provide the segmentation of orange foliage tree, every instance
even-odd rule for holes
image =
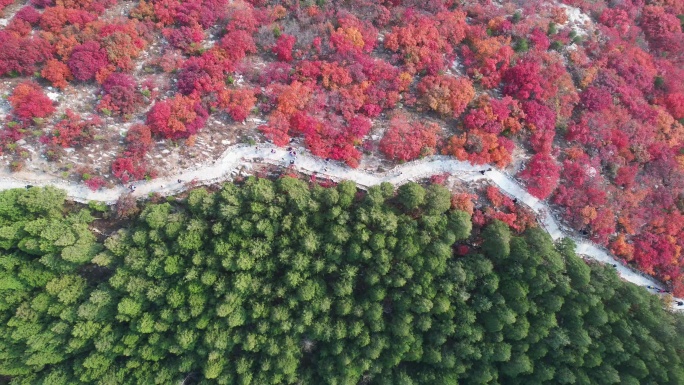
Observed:
[[[438,124],[432,123],[410,122],[407,115],[400,113],[396,113],[390,121],[389,128],[383,137],[380,142],[380,149],[389,159],[406,161],[415,159],[419,157],[434,154],[439,128]]]
[[[68,66],[62,62],[54,59],[50,59],[43,68],[41,72],[41,76],[47,80],[51,82],[54,87],[63,88],[67,86],[69,81],[73,79],[71,72]]]
[[[52,102],[43,92],[41,87],[37,84],[29,81],[18,84],[8,99],[12,107],[14,116],[23,121],[29,121],[38,118],[45,118],[53,113],[55,109]]]
[[[454,117],[457,117],[464,112],[469,102],[473,99],[475,92],[471,82],[467,78],[442,75],[436,76],[426,76],[418,83],[418,92],[421,97],[421,102],[423,106],[444,116],[450,115]]]
[[[157,102],[148,113],[147,118],[147,124],[153,133],[170,139],[186,138],[196,133],[203,127],[208,115],[206,111],[202,106],[199,100],[190,97],[177,94],[173,98]]]

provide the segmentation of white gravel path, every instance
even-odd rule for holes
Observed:
[[[496,169],[481,174],[480,171],[489,170],[490,165],[476,165],[444,156],[434,156],[403,164],[383,173],[372,173],[365,170],[351,168],[338,162],[328,162],[312,155],[302,147],[293,148],[297,154],[296,158],[291,156],[285,149],[266,144],[259,144],[258,149],[254,146],[238,145],[230,147],[214,163],[187,170],[172,176],[133,183],[134,188],[133,196],[141,198],[155,192],[164,195],[174,195],[186,189],[188,182],[194,181],[198,184],[208,184],[227,180],[238,173],[240,167],[251,168],[251,163],[268,164],[290,166],[290,160],[295,160],[294,168],[300,172],[308,174],[316,173],[322,177],[336,181],[345,180],[353,180],[361,189],[384,182],[400,185],[409,181],[444,173],[449,173],[466,182],[486,179],[494,183],[503,191],[529,206],[539,217],[542,227],[556,240],[570,236],[562,232],[558,223],[552,215],[547,204],[532,196],[516,181],[508,175]],[[69,198],[84,203],[93,200],[113,204],[128,188],[122,186],[93,192],[84,185],[68,183],[58,178],[29,172],[21,172],[13,174],[0,173],[0,190],[25,187],[26,185],[43,186],[51,185],[66,190]],[[571,236],[577,245],[577,253],[607,264],[615,264],[617,271],[622,278],[640,286],[663,287],[661,283],[624,265],[602,248],[588,241]],[[675,302],[684,300],[675,297],[672,308],[684,311],[684,307],[677,306]],[[657,290],[650,289],[654,294]]]

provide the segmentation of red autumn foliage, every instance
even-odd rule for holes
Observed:
[[[205,39],[204,31],[198,26],[192,27],[183,26],[177,29],[167,28],[163,30],[163,34],[171,46],[189,54],[196,52],[201,48],[200,43]]]
[[[147,124],[153,133],[161,136],[165,138],[173,139],[186,138],[198,132],[204,125],[208,116],[207,112],[202,106],[199,100],[187,96],[177,95],[172,98],[157,102],[147,114]]]
[[[469,31],[469,39],[471,43],[462,47],[461,52],[464,58],[464,64],[467,69],[467,73],[480,83],[482,87],[489,89],[497,87],[500,83],[502,74],[508,69],[514,52],[510,45],[510,38],[506,38],[499,36],[492,37],[475,29]]]
[[[112,73],[105,81],[102,86],[104,94],[97,107],[101,111],[107,110],[113,113],[124,115],[129,115],[135,112],[142,104],[142,95],[136,89],[135,79],[129,75],[121,73]]]
[[[292,53],[294,46],[296,42],[296,38],[292,35],[282,34],[278,39],[275,46],[273,47],[272,52],[277,55],[278,60],[287,62],[291,62],[293,59]]]
[[[641,19],[641,26],[646,36],[656,48],[667,50],[677,45],[674,40],[682,38],[682,28],[680,20],[673,14],[667,12],[664,7],[653,5],[648,5],[643,8]]]
[[[672,116],[676,119],[680,119],[684,118],[684,93],[674,93],[668,94],[665,98],[665,104],[668,110]]]
[[[107,183],[102,177],[98,176],[94,176],[84,181],[84,184],[92,191],[96,191],[105,186],[106,186]]]
[[[545,105],[532,100],[523,102],[522,108],[525,114],[525,120],[526,124],[533,132],[530,142],[534,151],[548,153],[551,151],[552,142],[555,135],[555,130],[556,116],[555,112]]]
[[[501,99],[494,99],[485,94],[476,100],[473,107],[468,111],[463,120],[465,127],[470,130],[481,130],[488,133],[495,134],[499,134],[505,130],[513,134],[517,133],[522,127],[521,121],[525,116],[518,102],[510,97],[505,97]]]
[[[132,180],[138,180],[143,179],[146,175],[146,167],[137,159],[124,155],[124,156],[116,159],[112,164],[112,172],[114,176],[118,178],[124,183],[126,183]]]
[[[539,98],[543,91],[540,73],[541,69],[540,64],[536,61],[527,58],[505,72],[503,79],[505,83],[504,94],[509,95],[521,100]]]
[[[250,89],[230,89],[221,91],[218,94],[218,107],[225,110],[231,117],[234,121],[244,121],[254,107],[257,100],[254,91]]]
[[[41,14],[34,8],[30,6],[25,6],[15,13],[14,18],[22,20],[28,23],[33,26],[37,25],[41,18]]]
[[[528,192],[537,198],[544,199],[548,197],[553,191],[557,185],[560,175],[560,167],[552,157],[545,153],[536,153],[531,159],[524,170],[518,176],[526,182]]]
[[[465,109],[474,96],[475,92],[470,81],[465,78],[458,78],[446,76],[427,76],[422,79],[418,85],[418,92],[421,97],[422,104],[430,110],[435,111],[444,116],[450,115],[457,118]]]
[[[357,53],[364,52],[369,53],[374,49],[378,33],[377,29],[370,23],[361,21],[352,14],[345,14],[338,18],[338,26],[336,30],[331,33],[330,39],[330,43],[339,53],[344,54]]]
[[[380,150],[389,158],[395,160],[407,161],[415,159],[419,157],[434,154],[437,141],[437,135],[439,131],[439,127],[434,123],[410,122],[408,117],[404,114],[398,113],[390,120],[389,128],[383,137],[380,142]]]
[[[74,48],[69,59],[68,64],[69,68],[76,79],[82,81],[94,80],[96,73],[108,65],[107,53],[98,42],[90,40]]]
[[[56,123],[53,130],[46,138],[48,142],[65,148],[78,146],[81,147],[91,142],[94,134],[93,129],[101,124],[99,117],[93,117],[89,119],[85,120],[79,115],[68,109],[67,108],[64,118]]]
[[[505,195],[497,188],[493,186],[488,186],[484,188],[484,194],[489,202],[481,209],[476,210],[473,218],[483,224],[488,223],[496,219],[505,223],[518,232],[522,232],[529,227],[536,227],[535,214],[523,206],[515,204],[509,197]]]
[[[13,73],[21,75],[31,75],[38,70],[38,66],[52,57],[52,48],[48,42],[42,38],[36,37],[21,38],[5,30],[0,30],[0,76],[8,75]]]
[[[8,99],[12,108],[13,115],[18,119],[25,122],[38,118],[45,118],[52,114],[55,110],[52,101],[43,92],[41,87],[37,84],[33,82],[28,81],[18,84]]]
[[[424,70],[433,75],[446,68],[453,59],[453,47],[462,41],[465,36],[466,23],[464,13],[460,11],[445,11],[437,14],[434,18],[410,12],[404,13],[405,25],[393,27],[391,32],[386,35],[384,41],[384,47],[392,51],[400,53],[411,73],[419,72]]]
[[[52,83],[53,86],[59,88],[63,88],[67,86],[69,81],[73,79],[71,72],[68,66],[62,62],[54,59],[49,59],[41,71],[41,76]]]
[[[601,111],[608,108],[612,105],[612,94],[607,90],[603,88],[598,87],[590,86],[582,92],[581,97],[581,101],[582,105],[586,110],[591,111]]]
[[[198,94],[216,92],[224,88],[226,72],[232,70],[233,64],[223,56],[221,52],[217,50],[208,50],[201,55],[187,59],[183,64],[181,70],[178,75],[178,90],[184,95]]]
[[[242,30],[234,30],[226,33],[220,42],[220,47],[225,50],[227,58],[234,63],[238,63],[249,54],[253,54],[257,52],[257,48],[254,42],[252,35],[246,31]]]
[[[264,134],[266,138],[272,141],[276,146],[284,146],[288,144],[290,140],[288,133],[290,128],[289,122],[287,118],[283,113],[277,112],[271,114],[267,125],[263,125],[259,126],[259,130]]]
[[[511,154],[515,145],[511,140],[504,137],[497,137],[497,135],[474,129],[460,135],[454,135],[448,139],[447,143],[444,149],[444,153],[455,157],[460,160],[467,160],[475,164],[482,164],[493,163],[500,167],[506,167],[511,161]]]
[[[257,19],[254,8],[251,4],[245,3],[236,3],[229,6],[226,17],[227,21],[226,28],[227,32],[239,30],[243,30],[251,34],[257,31],[260,23]]]
[[[127,132],[125,141],[128,152],[136,159],[141,159],[152,146],[152,136],[150,128],[148,126],[140,124],[132,125]]]

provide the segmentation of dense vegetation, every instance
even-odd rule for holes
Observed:
[[[156,176],[154,161],[146,155],[155,137],[193,143],[212,117],[230,125],[254,114],[267,122],[258,128],[265,138],[281,146],[298,136],[315,155],[357,166],[364,152],[381,153],[388,159],[402,161],[439,152],[475,162],[507,167],[516,148],[532,156],[518,176],[527,183],[529,191],[560,206],[567,222],[639,269],[671,283],[676,294],[684,295],[684,232],[684,32],[684,2],[675,0],[625,0],[501,1],[405,0],[295,1],[157,0],[126,2],[111,0],[0,0],[10,19],[0,33],[0,76],[21,78],[12,81],[8,97],[12,107],[0,133],[2,151],[12,156],[11,168],[20,169],[32,151],[17,144],[22,138],[53,161],[66,156],[65,147],[85,147],[108,136],[118,155],[108,160],[107,172],[94,173],[86,161],[77,173],[94,190],[111,180],[126,182]],[[78,111],[54,105],[43,92],[48,85],[70,92],[95,85],[99,98]],[[107,127],[107,121],[118,125],[125,120],[137,123],[124,147]],[[384,137],[375,139],[368,134],[379,126]]]
[[[12,384],[151,384],[155,383],[288,384],[672,384],[684,384],[684,318],[664,311],[662,303],[643,289],[620,281],[611,267],[586,264],[575,255],[570,241],[555,244],[537,227],[518,235],[500,220],[473,229],[468,213],[452,209],[449,191],[438,185],[405,184],[396,191],[387,183],[360,194],[350,181],[328,189],[287,177],[274,181],[250,178],[242,185],[226,184],[214,194],[199,188],[183,199],[147,205],[133,222],[100,242],[87,228],[106,209],[96,204],[80,208],[65,203],[63,192],[51,188],[1,191],[0,195],[0,375],[9,376]]]

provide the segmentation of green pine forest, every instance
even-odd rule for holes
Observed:
[[[477,229],[466,212],[452,210],[450,192],[442,186],[411,183],[396,188],[386,183],[361,193],[351,181],[326,189],[287,176],[274,181],[252,177],[238,184],[227,183],[211,192],[202,188],[156,203],[139,203],[139,212],[124,221],[114,221],[116,211],[99,204],[81,205],[67,201],[63,190],[36,187],[0,192],[0,383],[19,384],[346,384],[410,385],[415,384],[684,384],[684,317],[666,311],[661,300],[644,289],[621,281],[612,267],[587,263],[575,255],[571,240],[555,243],[539,228],[516,234],[500,221]],[[98,235],[90,228],[107,217],[120,226],[107,236]],[[470,245],[467,256],[455,253],[458,245]]]

